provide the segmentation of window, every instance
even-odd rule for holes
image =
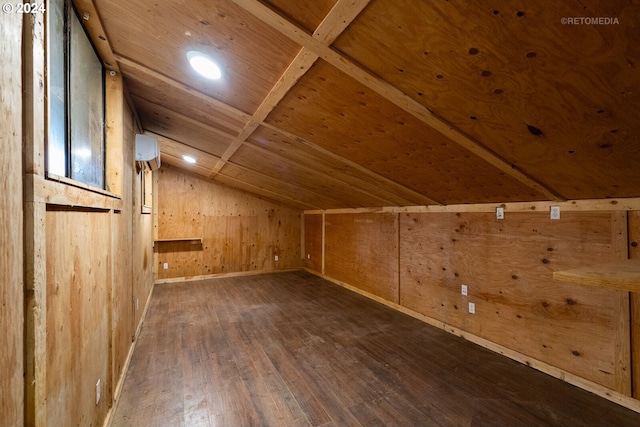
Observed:
[[[70,178],[91,186],[105,189],[105,115],[104,68],[82,25],[79,18],[69,0],[49,1],[47,6],[48,44],[48,118],[47,173]]]

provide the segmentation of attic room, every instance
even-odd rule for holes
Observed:
[[[369,426],[376,425],[493,426],[640,425],[640,83],[640,2],[633,0],[526,1],[522,0],[167,0],[152,2],[113,0],[4,1],[0,20],[1,98],[0,166],[5,170],[0,193],[0,425],[5,426]]]

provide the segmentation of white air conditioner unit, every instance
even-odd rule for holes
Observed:
[[[143,134],[136,134],[135,140],[136,150],[136,161],[141,162],[146,169],[154,171],[158,169],[161,164],[159,147],[157,139]]]

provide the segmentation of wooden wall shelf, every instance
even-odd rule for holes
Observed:
[[[604,287],[635,292],[640,292],[640,259],[633,259],[616,263],[584,267],[563,271],[558,271],[553,273],[553,279],[594,286]]]
[[[158,239],[154,241],[157,243],[163,243],[182,242],[189,242],[194,245],[201,245],[202,243],[202,238],[199,238],[192,237],[188,238],[184,238],[162,239]]]

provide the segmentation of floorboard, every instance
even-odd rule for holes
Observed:
[[[640,426],[639,414],[473,344],[303,271],[157,285],[112,420],[112,427],[179,426],[319,426]]]

